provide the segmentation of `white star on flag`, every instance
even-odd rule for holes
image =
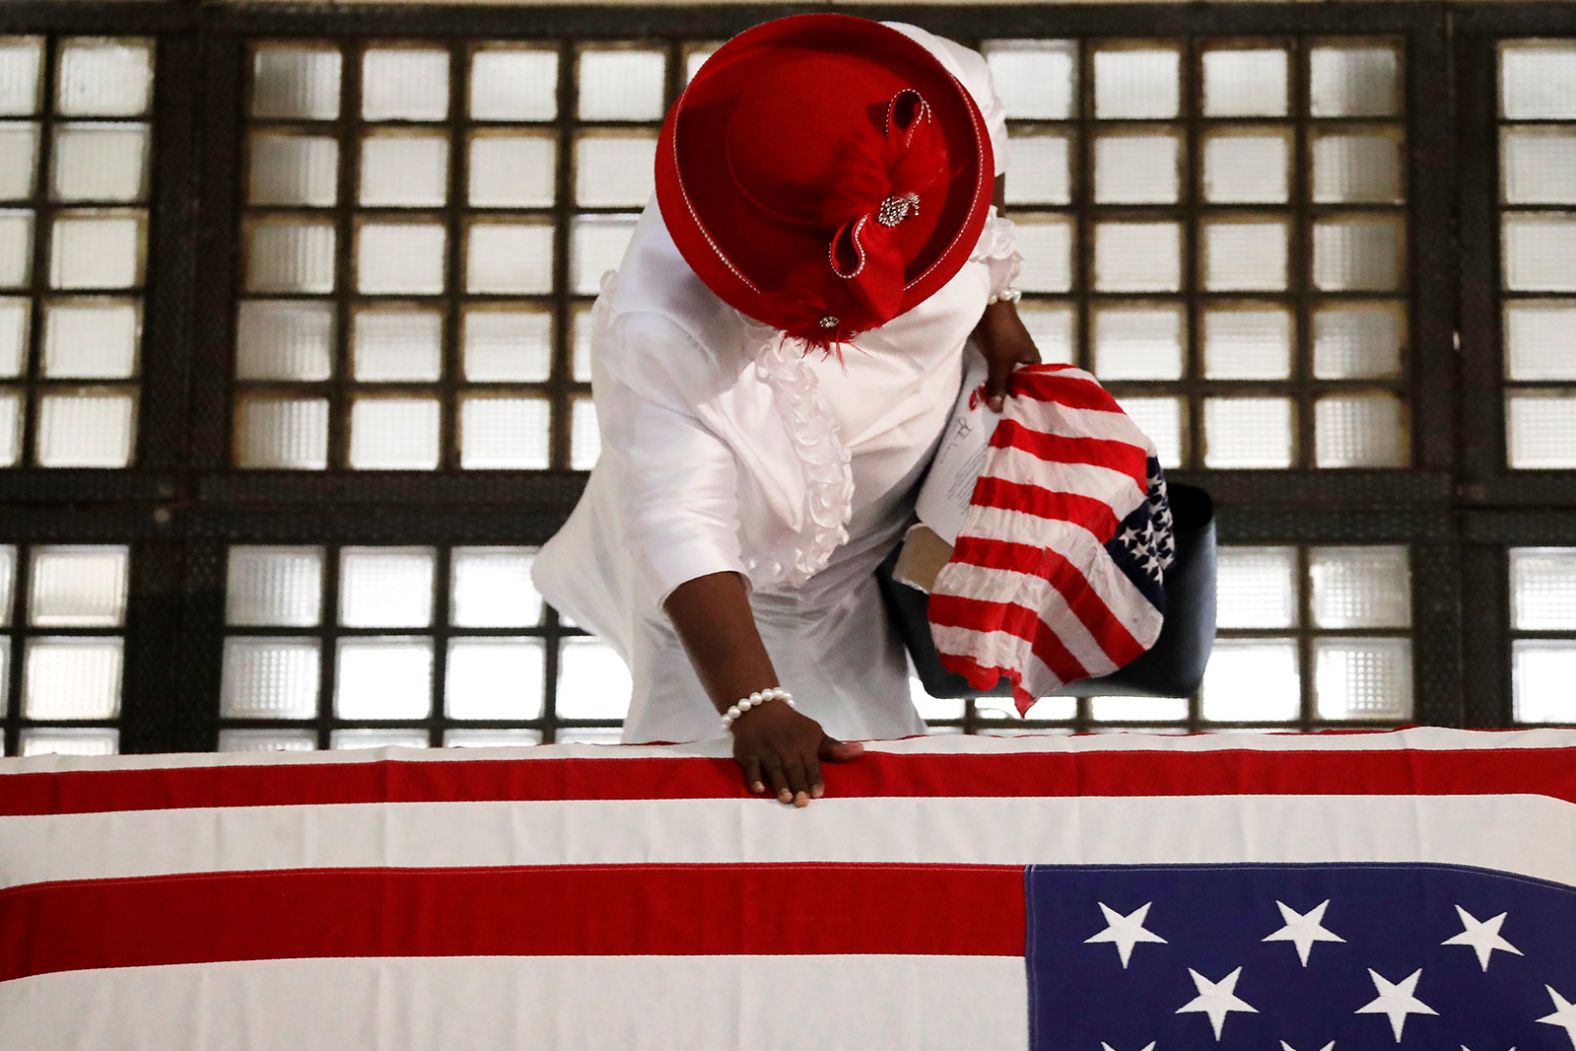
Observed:
[[[1486,921],[1479,921],[1459,905],[1455,905],[1463,925],[1463,931],[1442,942],[1443,945],[1464,945],[1472,947],[1476,952],[1482,971],[1486,972],[1493,951],[1502,950],[1518,955],[1523,955],[1521,951],[1504,939],[1499,932],[1507,913],[1502,913]]]
[[[1156,1043],[1152,1041],[1139,1051],[1155,1051]],[[1101,1045],[1102,1051],[1117,1051],[1110,1045],[1102,1041]]]
[[[1298,1051],[1294,1048],[1285,1041],[1281,1041],[1281,1051]],[[1335,1047],[1335,1041],[1330,1041],[1319,1051],[1334,1051]]]
[[[1536,1020],[1542,1023],[1564,1028],[1567,1037],[1571,1040],[1573,1048],[1576,1048],[1576,1004],[1565,1000],[1552,986],[1544,985],[1554,1003],[1556,1010],[1551,1014]]]
[[[1312,945],[1315,941],[1334,942],[1344,942],[1344,939],[1323,927],[1322,918],[1329,903],[1327,899],[1304,914],[1300,914],[1281,901],[1276,902],[1285,922],[1283,927],[1262,939],[1262,941],[1280,940],[1293,942],[1297,950],[1302,966],[1307,967]]]
[[[1473,1051],[1465,1045],[1461,1045],[1461,1051]],[[1516,1047],[1512,1047],[1507,1050],[1510,1051],[1516,1051]]]
[[[1221,1038],[1224,1022],[1228,1014],[1234,1011],[1245,1013],[1258,1013],[1256,1009],[1235,995],[1234,989],[1242,968],[1240,966],[1217,982],[1211,982],[1189,967],[1189,973],[1193,980],[1199,995],[1175,1013],[1196,1012],[1206,1013],[1212,1024],[1217,1041]]]
[[[1398,983],[1391,983],[1370,967],[1368,971],[1378,994],[1374,1000],[1358,1009],[1355,1013],[1383,1013],[1389,1017],[1396,1042],[1400,1042],[1406,1017],[1411,1014],[1437,1015],[1437,1011],[1417,999],[1413,994],[1421,974],[1420,968]]]
[[[1144,928],[1144,918],[1153,902],[1148,902],[1124,917],[1100,901],[1099,906],[1108,924],[1107,928],[1084,940],[1085,944],[1111,942],[1117,946],[1122,967],[1126,969],[1135,944],[1141,941],[1165,944],[1165,939]]]

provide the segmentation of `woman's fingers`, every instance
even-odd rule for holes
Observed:
[[[759,794],[763,792],[765,787],[762,778],[761,764],[759,758],[753,755],[748,755],[739,759],[747,791]]]
[[[782,802],[790,802],[792,798],[782,761],[778,756],[770,755],[764,757],[762,761],[771,789]]]
[[[820,798],[824,793],[824,783],[818,759],[815,755],[812,754],[806,757],[805,766],[805,773],[811,798]]]
[[[784,769],[787,776],[789,788],[792,793],[792,801],[795,806],[802,806],[807,805],[809,801],[809,783],[807,779],[804,763],[799,755],[791,753],[784,757]]]
[[[988,376],[986,386],[987,401],[991,411],[1001,412],[1006,391],[1007,377],[1013,366],[1011,362],[993,358],[988,365]]]

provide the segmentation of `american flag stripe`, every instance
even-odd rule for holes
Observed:
[[[1143,651],[1139,643],[1103,602],[1090,601],[1088,583],[1066,558],[1052,549],[1036,549],[1010,542],[962,536],[953,554],[960,562],[987,567],[1003,573],[1016,573],[1020,575],[1019,600],[1044,611],[1047,619],[1055,618],[1065,644],[1093,674],[1104,674],[1116,666],[1113,661],[1126,661]],[[991,582],[972,578],[958,581],[955,592],[975,598],[991,598]]]
[[[1045,431],[1031,430],[1015,419],[1002,419],[996,424],[991,440],[993,447],[1010,447],[1024,451],[1043,461],[1067,464],[1087,464],[1105,467],[1128,475],[1134,482],[1141,498],[1147,486],[1146,460],[1141,450],[1127,441],[1064,435]]]
[[[979,636],[988,634],[979,628],[932,622],[931,629],[938,646],[958,652],[977,653],[982,656],[957,658],[961,662],[984,659],[1021,658],[1019,636],[1008,632],[1009,637],[995,641]],[[1007,673],[1008,669],[998,665],[991,665],[987,674],[984,664],[972,674],[970,681],[983,689],[995,681],[994,676]],[[1096,649],[1094,659],[1086,661],[1074,653],[1080,667],[1087,669],[1112,668],[1114,664]],[[1042,660],[1037,650],[1031,646],[1027,659],[1033,663]],[[1048,667],[1043,674],[1054,673]],[[1101,674],[1092,669],[1089,674]],[[955,601],[948,597],[947,602]]]
[[[1086,529],[1098,537],[1108,537],[1114,532],[1120,520],[1109,504],[1097,497],[1066,490],[1055,490],[1037,485],[1013,481],[1002,477],[980,477],[971,497],[973,505],[1011,510]]]
[[[932,596],[929,617],[933,628],[963,628],[982,636],[970,639],[967,651],[987,666],[996,667],[994,661],[1008,661],[1004,666],[1015,673],[1023,673],[1018,664],[1032,656],[1063,681],[1082,678],[1091,674],[1067,648],[1055,632],[1046,625],[1036,610],[1014,603],[980,600],[954,595]],[[1023,654],[1020,640],[1030,644],[1028,657]],[[971,683],[980,688],[989,688],[993,681]],[[957,640],[944,635],[949,647]]]
[[[109,881],[43,883],[0,890],[0,982],[62,971],[225,961],[349,956],[791,954],[1023,955],[1023,870],[1021,866],[796,864],[752,865],[625,865],[402,869],[390,868],[201,873]],[[814,922],[781,904],[785,901],[814,902]]]
[[[871,744],[857,761],[822,768],[839,797],[1000,797],[1255,794],[1489,794],[1525,790],[1576,803],[1576,770],[1561,739],[1576,733],[1551,730],[1514,730],[1498,734],[1419,727],[1396,731],[1267,736],[1253,742],[1215,735],[1180,736],[1159,746],[1154,738],[1028,736],[1020,739],[926,737]],[[0,761],[0,818],[182,809],[497,801],[741,800],[747,797],[725,739],[696,745],[636,747],[556,746],[531,750],[457,750],[457,754],[394,748],[368,751],[365,757],[337,753],[197,756],[214,764],[179,763],[181,756],[122,757],[122,762],[146,764],[110,769],[78,759],[49,757]],[[1495,745],[1464,746],[1467,736],[1491,739]]]
[[[1034,574],[1019,574],[1022,585],[1015,598],[1018,603],[1043,612],[1045,618],[1060,618],[1062,642],[1084,668],[1110,670],[1115,666],[1098,640],[1070,608],[1066,600],[1049,580]],[[966,652],[978,641],[967,638],[949,639],[944,645],[940,640],[941,635],[953,632],[964,632],[976,629],[941,624],[932,619],[930,629],[940,647],[958,652]],[[972,580],[955,589],[967,597],[995,600],[995,594]],[[972,594],[977,587],[982,594]],[[1016,572],[1010,568],[1002,572]],[[1095,674],[1104,673],[1096,669]]]
[[[793,1046],[999,1051],[1027,1051],[1028,992],[1023,958],[870,955],[834,956],[566,956],[309,959],[117,969],[111,983],[101,971],[69,972],[0,985],[0,1047],[26,1051],[335,1051],[376,1047],[406,1051],[521,1049],[652,1051],[723,1048],[772,1049]]]
[[[1083,438],[1093,440],[1134,444],[1134,425],[1130,418],[1108,410],[1079,409],[1060,406],[1054,414],[1034,421],[1034,429],[1043,433],[1071,438]]]
[[[1163,621],[1160,612],[1147,604],[1138,588],[1125,575],[1101,561],[1102,546],[1088,531],[1013,510],[981,506],[970,510],[976,525],[959,536],[1027,544],[1051,551],[1081,569],[1080,578],[1091,588],[1093,598],[1104,604],[1108,615],[1121,623],[1134,638],[1154,640]],[[965,563],[949,561],[938,574],[933,594],[956,593],[952,578],[964,575]]]
[[[1089,409],[1117,413],[1122,412],[1117,402],[1088,372],[1079,369],[1036,366],[1030,369],[1019,369],[1013,375],[1013,393],[1040,401],[1051,402],[1073,409]]]
[[[1093,498],[1105,498],[1107,510],[1116,509],[1119,517],[1145,500],[1144,492],[1132,484],[1127,473],[1109,466],[1081,463],[1048,465],[1046,461],[1013,446],[992,446],[989,452],[989,470],[978,481],[1000,480]]]
[[[812,863],[918,865],[1130,864],[1264,862],[1433,863],[1493,867],[1529,877],[1576,885],[1576,807],[1563,800],[1526,792],[1513,799],[1485,793],[1253,793],[1249,783],[1241,794],[1018,797],[828,797],[795,817],[754,800],[593,801],[520,803],[363,804],[314,807],[241,807],[7,819],[0,842],[0,875],[12,885],[119,880],[198,873],[341,869],[493,868],[550,865],[766,865]]]
[[[1091,374],[1075,368],[1034,364],[1009,374],[1003,418],[993,428],[984,461],[950,557],[932,584],[927,614],[940,663],[979,689],[989,689],[1000,676],[1010,683],[1019,713],[1067,683],[1107,673],[1129,663],[1155,643],[1164,620],[1163,568],[1171,562],[1170,515],[1154,446]],[[1022,580],[1023,573],[1045,576],[1059,596],[1053,603],[1044,589],[1031,597]],[[1086,633],[1099,641],[1105,660],[1091,661],[1080,655],[1076,637]],[[1096,435],[1068,434],[1087,428],[1091,417],[1106,417]],[[1013,544],[982,557],[981,547],[992,544]],[[1024,555],[1013,565],[1004,564],[1007,552]],[[1083,416],[1070,426],[1063,420],[1073,412]]]

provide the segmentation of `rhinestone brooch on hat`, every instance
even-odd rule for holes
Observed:
[[[876,218],[880,224],[890,227],[895,226],[912,214],[918,214],[919,198],[917,193],[910,191],[905,193],[888,196],[879,205]]]
[[[819,321],[819,326],[824,329],[831,329],[836,327],[839,320],[837,316],[832,315],[828,315],[822,317]]]

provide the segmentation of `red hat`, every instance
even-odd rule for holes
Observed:
[[[994,160],[986,124],[970,94],[933,54],[914,38],[873,20],[836,12],[777,17],[738,34],[709,56],[666,115],[658,141],[654,183],[663,219],[680,253],[706,285],[738,311],[825,351],[910,309],[939,289],[963,266],[980,235],[993,194]]]

